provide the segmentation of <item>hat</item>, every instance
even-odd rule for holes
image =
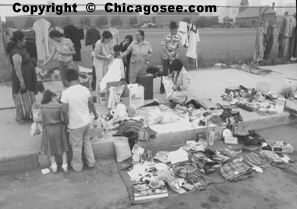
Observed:
[[[219,115],[212,115],[210,121],[211,119],[211,123],[215,125],[222,126],[223,124],[223,123]]]
[[[177,29],[178,27],[178,26],[177,22],[173,21],[171,21],[169,27],[171,29]]]

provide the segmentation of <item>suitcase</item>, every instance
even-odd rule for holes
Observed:
[[[149,100],[153,99],[153,76],[149,74],[148,75],[140,76],[137,77],[137,83],[143,86],[144,88],[144,100]]]

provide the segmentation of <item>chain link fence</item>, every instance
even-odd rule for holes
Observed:
[[[63,28],[68,25],[74,25],[79,28],[84,28],[85,33],[91,27],[97,28],[101,33],[110,27],[119,29],[119,38],[118,43],[123,40],[127,34],[135,34],[137,29],[141,29],[145,31],[145,37],[151,44],[154,51],[151,64],[161,64],[161,58],[162,52],[160,44],[165,34],[170,32],[168,27],[171,21],[182,21],[195,24],[199,29],[200,42],[198,44],[198,67],[201,68],[212,66],[216,63],[234,64],[237,63],[250,63],[255,60],[255,54],[256,44],[262,39],[259,36],[262,27],[266,30],[268,26],[272,26],[274,35],[272,47],[269,58],[265,58],[261,63],[268,64],[276,64],[280,59],[278,58],[279,46],[278,37],[286,11],[290,17],[296,13],[296,5],[284,5],[280,6],[270,5],[258,7],[250,7],[242,1],[241,5],[235,6],[218,6],[216,12],[188,13],[184,12],[180,13],[153,13],[149,15],[144,15],[137,13],[114,12],[108,13],[102,9],[90,13],[85,10],[85,5],[80,5],[77,7],[78,13],[70,12],[58,15],[53,12],[42,15],[21,15],[13,12],[11,5],[0,5],[1,22],[0,45],[0,61],[1,65],[0,74],[1,78],[6,80],[10,78],[11,67],[7,56],[4,49],[6,44],[9,40],[9,36],[6,32],[8,28],[15,28],[23,30],[31,29],[36,20],[43,18],[50,22],[51,27],[55,26]],[[85,46],[84,39],[81,42],[82,47],[81,51],[82,59],[78,64],[84,67],[91,68],[92,64],[90,55],[92,50],[92,46]],[[188,59],[185,55],[187,49],[185,48],[180,51],[180,56],[183,61],[188,63]],[[104,5],[98,5],[97,8],[102,7]],[[289,61],[289,58],[283,62]]]

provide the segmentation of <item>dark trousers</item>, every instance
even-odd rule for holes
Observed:
[[[92,78],[91,87],[92,89],[96,89],[96,75],[95,68],[93,65],[92,70]]]
[[[125,79],[127,84],[131,83],[129,81],[129,62],[127,63],[124,62],[125,74],[125,78],[127,79]]]
[[[163,71],[163,76],[166,76],[172,73],[172,72],[170,68],[170,64],[169,60],[162,59]],[[160,92],[165,92],[165,89],[163,83],[163,79],[161,78]]]

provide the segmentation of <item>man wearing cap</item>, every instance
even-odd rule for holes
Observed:
[[[163,72],[163,76],[166,76],[171,73],[170,66],[171,62],[176,58],[178,57],[178,53],[179,51],[182,47],[182,38],[181,36],[177,34],[178,29],[178,25],[177,22],[172,21],[169,26],[170,30],[170,34],[165,35],[164,38],[161,43],[162,48],[164,52],[163,57],[162,55]],[[162,94],[165,93],[163,82],[161,81],[160,93]]]

